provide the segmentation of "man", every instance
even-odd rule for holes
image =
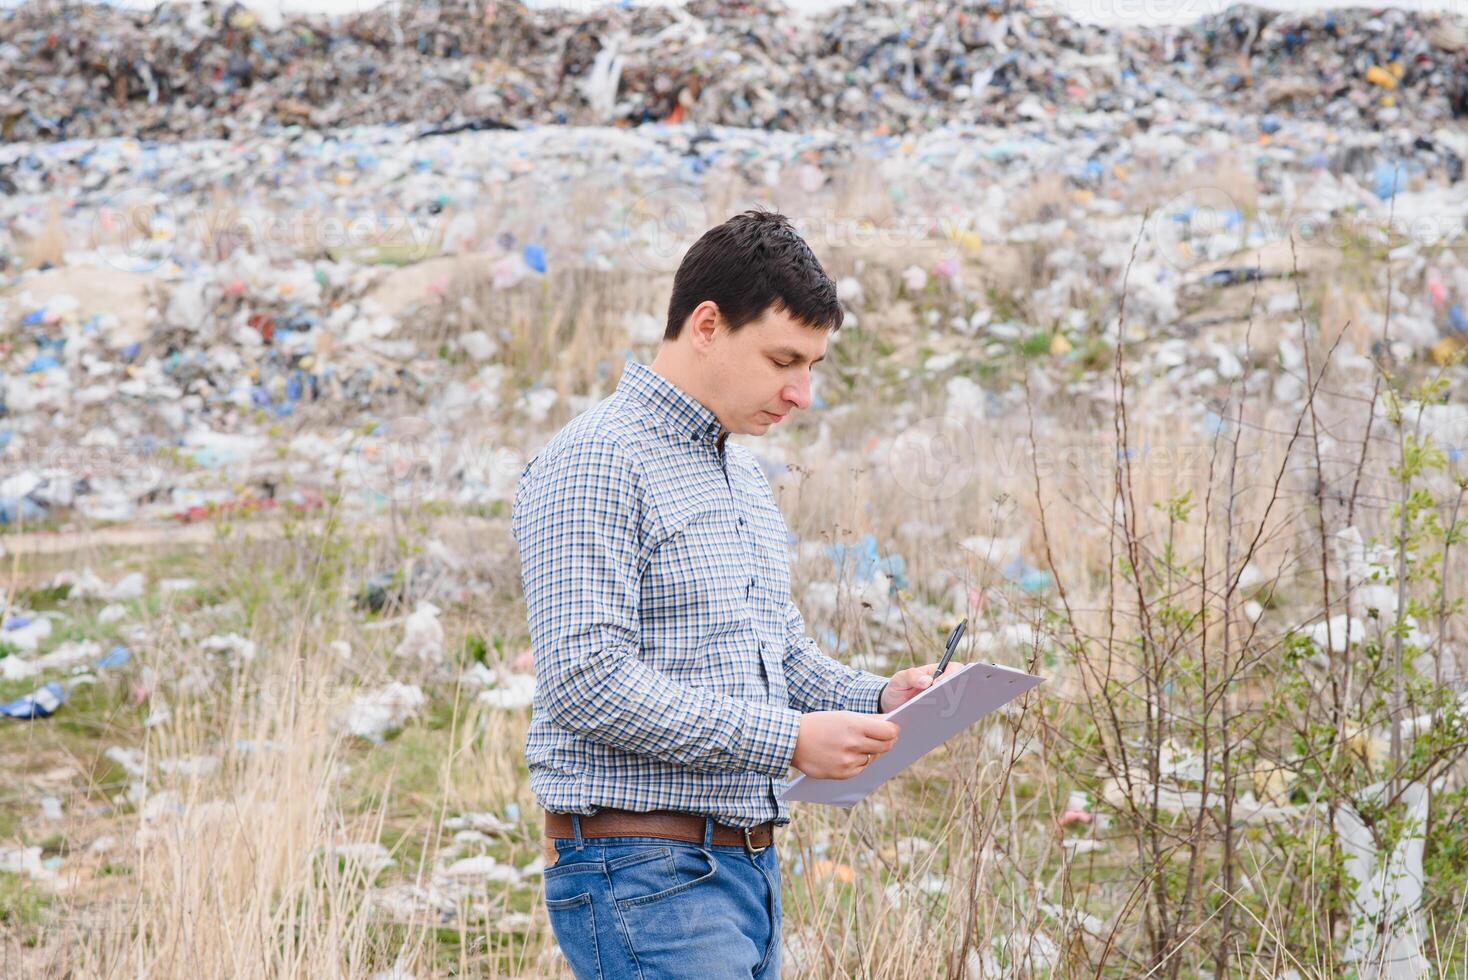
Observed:
[[[811,401],[812,372],[843,319],[835,288],[808,247],[782,215],[748,211],[709,231],[689,250],[676,273],[664,340],[650,368],[629,360],[616,392],[570,422],[524,470],[516,495],[512,525],[520,551],[537,685],[526,751],[533,789],[546,812],[546,903],[554,934],[578,978],[778,977],[781,902],[774,830],[790,820],[782,793],[790,766],[816,778],[848,779],[893,745],[898,726],[880,717],[929,686],[935,665],[903,670],[890,680],[837,663],[817,650],[790,595],[786,526],[763,474],[749,450],[725,440],[730,433],[760,435]]]

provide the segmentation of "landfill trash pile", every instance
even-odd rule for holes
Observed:
[[[555,123],[638,125],[650,122],[691,122],[798,131],[829,127],[902,134],[946,123],[993,123],[1116,110],[1136,113],[1139,126],[1172,118],[1177,105],[1199,100],[1242,111],[1307,114],[1341,123],[1448,119],[1468,112],[1463,70],[1468,37],[1459,18],[1360,11],[1299,15],[1237,7],[1189,26],[1116,30],[1078,22],[1015,2],[911,3],[863,0],[808,20],[769,0],[731,5],[701,0],[685,7],[633,5],[575,11],[463,0],[382,7],[335,20],[298,16],[276,23],[238,4],[224,7],[167,3],[146,11],[92,5],[70,10],[69,30],[56,32],[54,4],[34,1],[0,13],[0,137],[11,141],[129,136],[140,139],[228,137],[274,129],[328,129],[394,122],[427,133]]]
[[[1252,111],[1302,115],[1341,124],[1390,125],[1431,122],[1468,116],[1468,81],[1463,74],[1468,51],[1468,29],[1461,17],[1415,16],[1400,10],[1332,10],[1304,15],[1271,13],[1249,8],[1234,8],[1209,18],[1169,40],[1164,53],[1170,62],[1198,66],[1196,89],[1199,93],[1239,93],[1238,101],[1224,94],[1222,102],[1240,104]]]
[[[748,202],[801,191],[785,208],[826,255],[858,255],[839,285],[853,328],[891,290],[920,317],[931,351],[901,370],[940,383],[955,415],[976,420],[1016,411],[1024,393],[975,383],[969,368],[1047,354],[1038,366],[1074,395],[1105,397],[1108,381],[1072,370],[1117,342],[1121,280],[1127,276],[1129,329],[1146,340],[1139,363],[1186,395],[1203,394],[1245,372],[1237,351],[1207,326],[1259,290],[1257,314],[1288,322],[1297,308],[1288,241],[1297,239],[1304,273],[1339,250],[1318,238],[1334,230],[1400,258],[1390,342],[1379,310],[1350,311],[1381,339],[1358,344],[1357,354],[1445,363],[1468,339],[1468,269],[1446,245],[1465,232],[1453,206],[1468,142],[1457,129],[1342,129],[1326,123],[1233,115],[1204,104],[1143,131],[1124,113],[1041,119],[1004,127],[948,127],[908,139],[666,126],[460,133],[416,141],[399,128],[361,129],[348,139],[279,135],[236,141],[0,144],[0,166],[14,188],[0,200],[0,322],[6,329],[0,450],[14,465],[0,488],[0,523],[30,525],[74,513],[97,522],[318,510],[328,490],[344,488],[350,505],[374,508],[396,497],[503,506],[537,440],[591,396],[566,399],[536,378],[515,377],[515,336],[492,306],[497,296],[533,301],[586,274],[649,277],[665,276],[697,233],[727,216],[711,201],[732,187]],[[646,305],[626,310],[624,355],[649,356],[662,331]],[[997,290],[994,271],[1020,261],[1044,272],[1041,282]],[[1299,400],[1299,352],[1284,348],[1276,396]],[[1246,186],[1223,191],[1201,167],[1231,156]],[[361,597],[368,606],[387,601],[388,581]],[[885,266],[892,251],[903,256],[896,283]],[[957,200],[943,190],[957,180],[970,189]],[[617,372],[603,361],[604,393]],[[1018,563],[1009,574],[1039,579]]]

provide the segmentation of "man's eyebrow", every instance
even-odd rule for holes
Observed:
[[[803,361],[806,359],[803,353],[793,348],[785,347],[780,347],[774,349],[771,353],[778,355],[782,355],[797,361]],[[826,358],[824,354],[810,362],[813,364],[818,363]]]

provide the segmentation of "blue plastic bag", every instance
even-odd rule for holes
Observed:
[[[19,719],[32,719],[48,717],[55,712],[66,699],[68,693],[58,682],[50,682],[32,693],[0,706],[0,714]]]

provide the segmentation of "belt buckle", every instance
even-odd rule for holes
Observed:
[[[768,846],[758,848],[754,847],[750,833],[750,828],[742,828],[742,832],[744,840],[744,845],[748,854],[754,856],[763,852]]]

